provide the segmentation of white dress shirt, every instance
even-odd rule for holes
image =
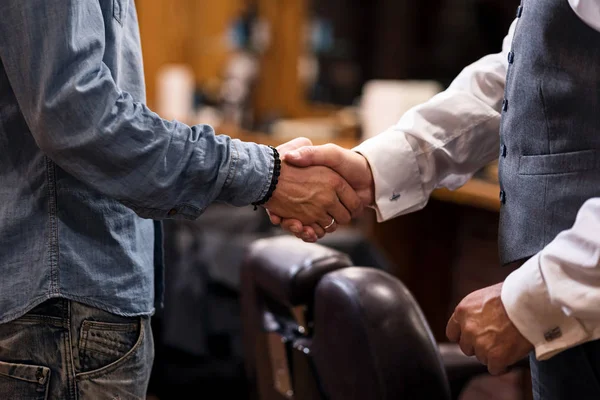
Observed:
[[[498,157],[500,115],[507,69],[507,54],[510,50],[516,19],[509,30],[500,53],[488,55],[465,68],[444,92],[438,94],[427,102],[408,111],[395,126],[354,148],[370,162],[374,178],[377,216],[379,222],[423,208],[427,203],[432,190],[442,187],[456,189],[468,181],[475,172]],[[511,320],[519,330],[535,347],[537,359],[543,360],[580,343],[600,338],[600,198],[592,198],[582,206],[572,228],[561,233],[547,246],[506,278],[502,292],[502,301]],[[569,0],[572,9],[587,24],[600,32],[600,0]],[[558,326],[563,335],[549,342],[545,339],[544,334]]]

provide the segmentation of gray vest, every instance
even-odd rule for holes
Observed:
[[[499,235],[500,255],[503,264],[527,258],[538,252],[564,230],[572,227],[579,209],[587,199],[600,196],[600,33],[587,25],[573,12],[566,0],[523,0],[517,12],[518,20],[511,51],[508,57],[509,64],[505,94],[502,110],[499,168],[501,210]]]

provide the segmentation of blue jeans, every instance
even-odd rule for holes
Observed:
[[[534,356],[530,356],[531,371],[534,400],[600,400],[600,341],[596,340],[573,348],[560,353],[546,361],[537,361]]]
[[[146,392],[154,356],[153,341],[149,317],[121,317],[79,303],[61,299],[54,299],[45,302],[20,318],[0,325],[0,399],[21,400],[130,400],[145,400]]]

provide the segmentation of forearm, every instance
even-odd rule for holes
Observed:
[[[239,206],[250,204],[264,196],[271,179],[273,159],[271,151],[263,146],[241,142],[222,135],[217,136],[211,127],[204,125],[190,127],[179,122],[164,120],[140,103],[135,103],[127,93],[119,93],[114,100],[110,99],[104,110],[100,106],[105,99],[103,89],[98,86],[96,96],[91,93],[79,94],[75,93],[67,96],[68,102],[58,105],[56,110],[48,110],[40,114],[32,129],[42,150],[64,170],[103,193],[121,201],[143,216],[159,219],[167,216],[169,211],[175,209],[179,217],[196,218],[212,201],[220,201]],[[86,98],[95,98],[95,116],[86,120],[78,115],[79,106]],[[65,130],[51,118],[67,113],[71,124]],[[73,121],[82,121],[81,125],[73,126]]]
[[[355,149],[368,159],[374,174],[378,217],[381,221],[419,209],[425,206],[432,191],[439,187],[455,189],[461,186],[478,170],[496,158],[498,154],[500,112],[504,91],[507,64],[506,57],[514,30],[514,22],[504,42],[502,53],[489,55],[467,67],[459,74],[447,90],[435,96],[427,102],[408,111],[395,126],[377,136],[366,141]]]
[[[202,125],[193,127],[177,122],[166,121],[117,86],[110,71],[103,61],[105,50],[104,19],[98,3],[73,0],[58,2],[8,0],[0,5],[3,18],[0,28],[0,56],[19,106],[38,145],[55,163],[75,177],[105,194],[123,201],[145,217],[165,218],[171,209],[177,210],[175,217],[196,218],[211,201],[222,201],[237,205],[249,204],[263,196],[270,182],[273,162],[272,151],[266,147],[232,140],[224,136],[216,136],[211,127]]]
[[[372,169],[375,185],[375,196],[379,221],[385,220],[420,209],[426,205],[432,191],[440,187],[455,189],[461,186],[478,170],[497,157],[499,140],[498,135],[499,115],[492,107],[488,107],[468,93],[447,91],[440,94],[422,106],[409,111],[397,125],[358,146],[355,150],[366,157]]]

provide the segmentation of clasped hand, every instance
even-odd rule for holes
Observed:
[[[359,154],[332,144],[321,146],[313,146],[307,138],[298,138],[278,147],[282,160],[282,167],[277,188],[265,206],[274,224],[281,224],[282,228],[294,234],[305,241],[312,242],[337,229],[338,224],[344,225],[350,223],[352,218],[359,216],[365,206],[373,203],[373,179],[367,160]]]

